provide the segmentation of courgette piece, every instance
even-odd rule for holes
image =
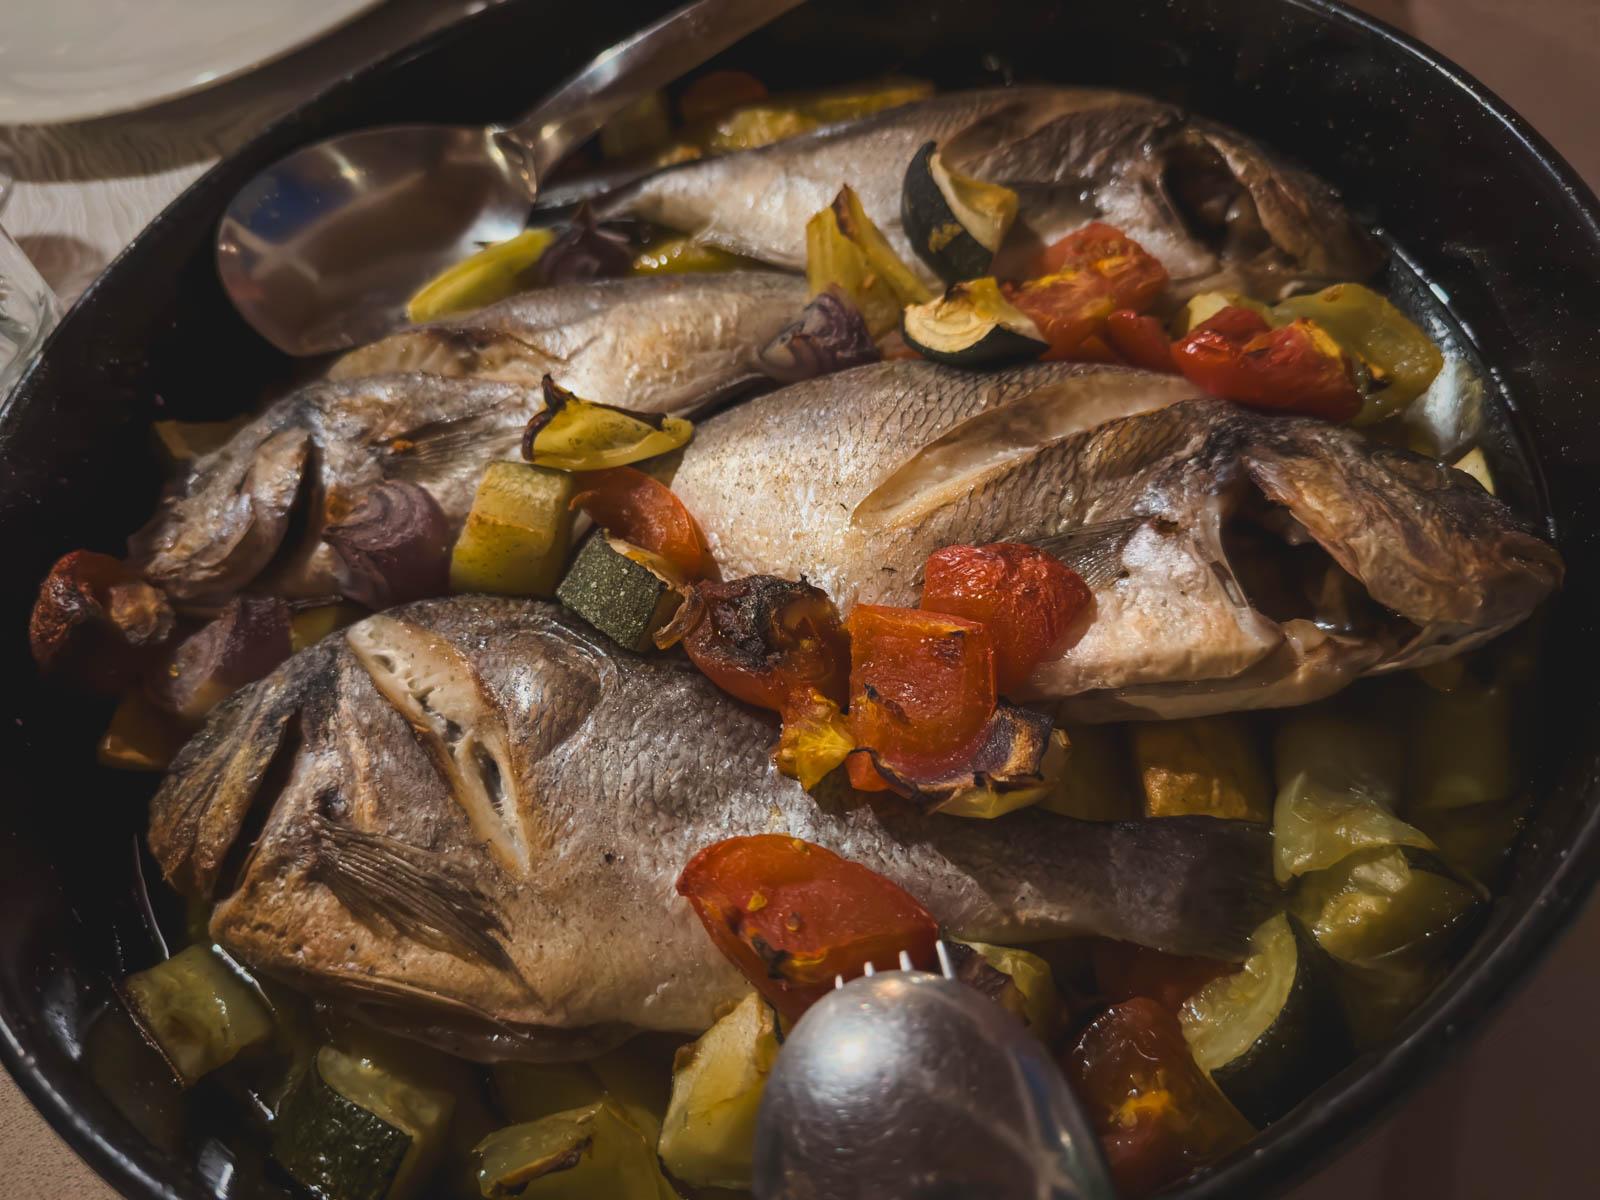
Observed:
[[[1531,794],[1523,792],[1503,801],[1460,808],[1418,810],[1412,816],[1413,821],[1434,843],[1440,856],[1452,866],[1478,880],[1491,881],[1524,824],[1531,802]]]
[[[266,1041],[274,1031],[271,1015],[261,998],[217,951],[203,945],[193,945],[155,966],[127,977],[120,989],[131,1014],[186,1088],[203,1076],[233,1060],[242,1049]]]
[[[1280,884],[1305,873],[1330,868],[1357,851],[1394,846],[1433,848],[1426,835],[1394,814],[1405,776],[1400,733],[1383,720],[1324,711],[1298,711],[1283,718],[1276,741],[1275,766],[1279,788],[1273,816],[1275,871]]]
[[[1443,959],[1482,913],[1486,897],[1480,888],[1451,870],[1437,855],[1407,846],[1391,846],[1353,854],[1331,868],[1304,877],[1290,909],[1308,927],[1321,947],[1337,961],[1360,968],[1418,966]]]
[[[1405,1018],[1419,1006],[1444,978],[1449,968],[1442,961],[1422,964],[1391,964],[1369,967],[1361,967],[1336,962],[1336,983],[1344,1020],[1354,1049],[1364,1052],[1381,1046]]]
[[[987,276],[995,255],[1017,215],[1018,194],[1010,188],[951,172],[943,161],[933,140],[921,146],[907,170],[902,191],[902,224],[916,251],[947,283]]]
[[[654,633],[671,619],[683,597],[669,583],[640,562],[615,548],[614,542],[597,531],[586,540],[555,592],[560,602],[624,649],[642,652],[651,647]]]
[[[522,457],[537,466],[566,471],[590,471],[631,464],[678,449],[692,437],[693,425],[687,419],[633,411],[582,399],[555,384],[548,374],[542,381],[545,408],[530,421],[524,432]]]
[[[1465,676],[1451,691],[1417,688],[1412,714],[1412,748],[1408,816],[1432,809],[1452,809],[1504,801],[1515,791],[1518,780],[1513,761],[1511,692],[1505,687],[1481,684]]]
[[[966,367],[1037,357],[1050,347],[1034,322],[1006,299],[994,278],[987,277],[953,285],[943,297],[906,308],[902,320],[902,335],[908,344],[925,358],[950,365]]]
[[[555,230],[533,227],[505,241],[490,245],[446,269],[420,289],[408,303],[407,316],[414,323],[422,323],[488,306],[537,283],[536,269],[543,254],[556,239]]]
[[[750,1188],[755,1125],[765,1081],[779,1054],[777,1014],[758,993],[752,992],[699,1039],[678,1051],[672,1071],[672,1092],[659,1143],[661,1159],[674,1177],[696,1187]]]
[[[494,462],[487,467],[451,556],[450,585],[452,592],[548,596],[553,592],[569,548],[573,517],[569,506],[576,487],[571,473],[517,462]]]
[[[607,1096],[589,1105],[496,1131],[477,1146],[479,1193],[489,1199],[512,1196],[574,1200],[659,1200],[676,1195],[661,1173],[654,1148],[615,1100]]]
[[[1269,780],[1249,728],[1235,716],[1216,716],[1183,720],[1137,723],[1130,728],[1132,752],[1144,795],[1144,816],[1159,817],[1193,814],[1268,822],[1272,816],[1272,801]]]
[[[455,1105],[451,1095],[407,1081],[367,1060],[324,1045],[301,1080],[281,1105],[275,1124],[273,1156],[293,1179],[330,1200],[404,1200],[419,1195],[436,1167]]]
[[[899,305],[924,303],[934,298],[934,294],[903,262],[882,233],[866,213],[856,192],[846,185],[838,193],[832,205],[838,227],[843,234],[861,248],[869,269],[885,280]]]
[[[1138,816],[1137,788],[1130,766],[1122,726],[1111,724],[1087,724],[1065,723],[1062,728],[1069,741],[1069,749],[1060,780],[1038,803],[1038,808],[1081,820],[1111,821],[1132,819]]]
[[[1185,1002],[1179,1014],[1185,1037],[1198,1064],[1247,1120],[1259,1128],[1281,1117],[1311,1090],[1331,1075],[1348,1055],[1332,966],[1309,932],[1297,919],[1278,913],[1252,934],[1252,953],[1239,970],[1204,985]]]
[[[1064,1005],[1050,964],[1037,954],[1022,949],[951,938],[949,942],[972,949],[995,971],[1008,977],[1009,984],[997,998],[1001,1005],[1018,1017],[1029,1030],[1046,1043],[1052,1043],[1063,1027]]]

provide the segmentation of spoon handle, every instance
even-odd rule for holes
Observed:
[[[538,179],[615,115],[644,96],[677,79],[805,0],[694,0],[598,56],[521,119],[496,131],[496,142],[519,153],[531,197],[536,192]]]

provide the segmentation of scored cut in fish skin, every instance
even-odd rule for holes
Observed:
[[[406,371],[499,380],[537,388],[547,372],[568,390],[587,399],[639,411],[691,415],[760,378],[757,352],[802,311],[809,298],[803,278],[774,271],[745,270],[720,273],[597,280],[538,288],[475,311],[403,330],[345,354],[331,369],[329,378],[344,379]]]
[[[804,280],[774,272],[746,271],[697,276],[638,278],[555,286],[506,300],[487,309],[398,333],[343,357],[329,377],[274,402],[219,449],[192,461],[169,485],[154,516],[130,540],[130,563],[183,605],[216,606],[256,578],[276,556],[309,476],[312,536],[272,583],[279,593],[309,596],[336,594],[330,551],[315,538],[323,502],[330,494],[393,479],[419,483],[435,497],[453,524],[464,520],[485,465],[517,456],[522,427],[543,408],[542,375],[587,399],[645,412],[685,413],[697,410],[762,377],[756,367],[759,350],[803,309],[807,299]]]
[[[848,183],[904,261],[930,285],[937,279],[908,241],[900,221],[904,172],[923,143],[935,140],[951,170],[1014,188],[1020,199],[1019,219],[994,263],[1000,277],[1024,277],[1039,250],[1096,218],[1118,226],[1164,263],[1180,295],[1209,288],[1279,294],[1295,283],[1367,279],[1382,262],[1381,251],[1323,182],[1277,160],[1242,135],[1155,99],[1100,89],[1024,86],[949,93],[755,149],[670,166],[595,202],[600,218],[638,217],[691,235],[704,243],[795,270],[805,263],[804,224]]]
[[[1185,953],[1241,958],[1253,928],[1282,903],[1270,872],[1270,834],[1263,825],[1201,818],[1092,824],[1033,810],[977,822],[873,802],[843,786],[814,797],[770,765],[774,720],[725,696],[679,654],[640,656],[614,649],[554,604],[473,597],[421,602],[374,617],[304,652],[222,704],[177,758],[151,806],[150,844],[168,879],[190,894],[217,896],[210,934],[245,963],[314,992],[371,1006],[388,1025],[477,1057],[576,1058],[640,1028],[700,1031],[748,986],[714,947],[674,884],[692,854],[725,836],[777,832],[807,838],[884,874],[918,897],[953,936],[1013,943],[1091,931]],[[263,820],[252,844],[245,832],[252,808]]]
[[[1021,699],[1072,698],[1066,711],[1082,720],[1177,716],[1305,702],[1329,694],[1363,673],[1396,664],[1421,665],[1478,644],[1519,622],[1560,582],[1561,559],[1508,508],[1459,471],[1312,418],[1272,416],[1197,395],[1181,378],[1100,365],[1037,364],[986,375],[897,360],[816,379],[764,396],[702,424],[673,477],[672,488],[698,521],[725,576],[764,574],[810,579],[847,610],[857,603],[916,605],[926,556],[947,545],[1013,541],[1053,545],[1064,534],[1094,538],[1063,557],[1089,579],[1095,600],[1031,677]],[[1312,611],[1273,619],[1255,605],[1229,550],[1230,521],[1257,501],[1317,545],[1380,606],[1415,626],[1358,635],[1319,625]]]

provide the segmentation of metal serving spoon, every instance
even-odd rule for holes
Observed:
[[[299,150],[257,176],[231,202],[217,232],[216,258],[223,287],[244,318],[267,339],[290,355],[311,355],[360,344],[402,325],[405,303],[427,279],[488,244],[520,233],[539,189],[539,180],[618,112],[711,58],[804,0],[696,0],[597,57],[525,116],[508,126],[470,127],[418,124],[379,127],[344,134]]]
[[[1043,1045],[1010,1014],[966,984],[930,973],[906,969],[858,977],[816,1002],[794,1026],[766,1083],[757,1123],[753,1167],[756,1200],[946,1200],[981,1196],[988,1200],[1114,1200],[1115,1194],[1096,1132]]]

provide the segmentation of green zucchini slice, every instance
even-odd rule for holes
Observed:
[[[952,286],[943,297],[906,308],[902,320],[902,333],[907,343],[925,358],[955,366],[969,367],[1018,359],[1036,358],[1049,348],[1036,324],[1003,296],[995,279],[987,277]]]
[[[477,1145],[479,1192],[490,1200],[512,1196],[566,1200],[660,1200],[675,1194],[662,1174],[652,1141],[632,1123],[623,1107],[608,1095],[594,1103],[494,1132]]]
[[[902,192],[902,225],[919,255],[947,282],[972,279],[988,274],[994,256],[1018,214],[1018,194],[1010,188],[951,172],[943,161],[934,141],[923,144],[907,169]]]
[[[555,592],[561,603],[624,649],[641,652],[653,647],[652,636],[673,616],[682,598],[669,582],[639,560],[642,555],[623,552],[627,544],[595,532],[586,540]]]
[[[1240,971],[1211,981],[1187,1000],[1179,1014],[1183,1031],[1196,1060],[1239,1111],[1258,1129],[1280,1117],[1339,1067],[1348,1055],[1332,968],[1310,934],[1296,919],[1280,913],[1261,925],[1252,936],[1252,952]]]
[[[454,1108],[451,1095],[407,1081],[367,1060],[324,1046],[280,1107],[275,1124],[273,1156],[292,1178],[329,1200],[407,1200],[420,1194],[437,1165]]]
[[[136,1023],[160,1052],[184,1087],[192,1086],[199,1078],[231,1061],[242,1049],[265,1041],[273,1032],[272,1016],[260,997],[217,952],[204,945],[192,945],[166,961],[128,977],[122,984],[122,995]]]

